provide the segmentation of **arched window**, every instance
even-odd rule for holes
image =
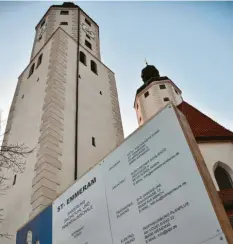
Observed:
[[[218,184],[220,190],[229,189],[233,187],[231,177],[229,173],[222,167],[218,165],[215,170],[214,173],[216,180]]]
[[[32,231],[30,230],[28,230],[26,240],[26,244],[32,244]]]
[[[31,75],[32,75],[34,71],[35,64],[34,62],[29,71],[28,79]]]
[[[96,75],[97,73],[97,65],[92,59],[91,61],[91,69]]]
[[[86,64],[86,56],[81,50],[80,53],[80,62],[82,62],[85,66]]]
[[[42,52],[38,58],[37,65],[37,67],[39,67],[39,66],[42,62],[43,54]]]

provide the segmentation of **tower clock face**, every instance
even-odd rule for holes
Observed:
[[[82,26],[82,28],[86,34],[90,36],[91,38],[95,39],[95,34],[91,31],[89,27],[83,23]]]

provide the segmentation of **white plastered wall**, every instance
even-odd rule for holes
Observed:
[[[101,60],[100,53],[99,33],[99,29],[97,25],[81,11],[80,12],[80,44],[85,47],[87,48],[89,52],[100,60]],[[82,24],[84,24],[94,33],[95,37],[93,40],[93,38],[89,39],[86,37],[86,33],[85,32],[82,28]],[[92,47],[92,49],[88,49],[89,48],[85,46],[85,40],[89,41],[91,43]],[[91,24],[91,26],[89,26],[85,21],[85,17]]]
[[[198,144],[201,152],[203,156],[208,169],[215,185],[217,190],[219,190],[219,189],[218,185],[214,176],[214,170],[218,162],[222,162],[220,164],[230,175],[233,181],[233,143],[231,142],[207,142],[205,143],[200,143]],[[226,165],[226,167],[223,166]]]
[[[138,124],[141,125],[143,124],[149,119],[157,112],[165,106],[168,102],[164,101],[163,98],[168,97],[170,101],[172,101],[174,105],[179,105],[182,101],[182,97],[180,93],[170,82],[165,80],[166,81],[153,82],[149,85],[142,91],[138,94],[137,94],[135,102],[135,108],[137,115],[138,120]],[[160,89],[159,85],[163,85],[162,84],[166,86],[166,89]],[[149,96],[145,97],[145,92],[149,92]]]
[[[80,41],[79,39],[81,45],[85,46],[85,39],[91,43],[92,47],[89,51],[100,60],[100,55],[99,32],[99,27],[82,11],[76,8],[72,8],[52,7],[48,12],[45,17],[41,20],[39,25],[37,26],[36,31],[32,54],[31,58],[33,58],[51,36],[55,32],[58,27],[60,27],[66,31],[71,37],[77,41],[78,35],[78,25],[80,29]],[[86,34],[82,28],[83,22],[95,35],[95,39],[90,39],[86,38]],[[46,28],[44,33],[39,41],[38,40],[39,35],[40,31],[40,25],[44,19],[45,20]],[[61,10],[69,11],[69,15],[61,15]],[[86,17],[91,24],[91,26],[84,22]],[[80,24],[78,24],[78,13],[80,12]],[[60,25],[61,22],[68,22],[68,25]]]
[[[41,65],[36,69],[35,69],[33,74],[28,79],[28,75],[31,65],[28,66],[19,78],[20,82],[19,90],[15,96],[15,105],[11,115],[12,117],[12,122],[10,131],[8,137],[8,144],[23,143],[31,149],[35,148],[35,151],[28,156],[26,160],[25,170],[23,174],[18,174],[16,180],[16,184],[12,186],[14,174],[13,176],[12,174],[8,182],[10,187],[5,196],[1,196],[1,207],[4,207],[5,220],[1,228],[3,233],[5,229],[9,233],[15,233],[20,226],[29,219],[31,208],[30,204],[32,188],[32,181],[34,174],[34,168],[36,160],[36,150],[39,133],[42,110],[44,99],[44,92],[47,75],[49,58],[51,43],[48,43],[43,50],[43,59]],[[12,241],[1,239],[1,244],[15,243],[15,235],[13,235]],[[37,59],[40,53],[34,59],[37,64]]]
[[[75,150],[75,130],[76,116],[77,54],[78,9],[63,9],[70,11],[69,16],[60,14],[61,9],[52,8],[46,15],[47,28],[40,41],[35,41],[30,64],[22,74],[20,80],[9,117],[11,118],[11,131],[7,137],[9,143],[23,142],[31,148],[36,147],[34,152],[27,159],[25,172],[17,177],[16,184],[8,192],[2,203],[6,210],[6,219],[3,230],[13,234],[13,239],[5,244],[15,244],[15,234],[18,228],[28,221],[33,208],[33,214],[37,214],[46,205],[50,192],[46,193],[45,188],[50,188],[52,199],[74,182]],[[97,40],[92,40],[92,50],[85,50],[84,46],[79,48],[86,52],[88,64],[86,68],[79,63],[79,85],[78,100],[79,104],[78,113],[78,176],[80,176],[97,163],[118,145],[122,142],[124,138],[114,75],[110,70],[99,61],[100,57],[98,27],[91,19],[91,29],[95,34]],[[44,136],[52,122],[45,121],[46,117],[53,117],[55,112],[61,117],[63,131],[59,131],[60,141],[52,140],[50,136]],[[46,161],[48,157],[40,158],[52,148],[60,155],[56,163],[58,168],[53,167],[52,162]],[[27,79],[30,67],[35,61],[35,68],[39,55],[43,52],[42,63],[29,79]],[[56,93],[56,101],[61,101],[62,109],[53,107],[46,107],[49,102],[49,98]],[[90,70],[90,58],[97,63],[98,71],[98,76]],[[80,42],[84,45],[86,33],[80,28]],[[86,15],[80,10],[80,17],[83,23]],[[61,21],[67,21],[69,26],[59,26]],[[92,147],[92,136],[96,141],[96,147]],[[12,186],[13,174],[9,182]],[[51,183],[54,177],[56,182]],[[58,130],[58,128],[54,126],[54,130]]]
[[[36,29],[35,38],[31,57],[32,59],[42,47],[53,34],[57,29],[59,27],[63,29],[72,37],[77,41],[78,21],[78,9],[74,8],[71,9],[67,8],[62,8],[52,7],[48,12],[46,15],[40,22]],[[43,21],[44,19],[45,21],[46,29],[40,40],[38,41],[39,34],[41,29],[40,26]],[[63,10],[65,11],[69,11],[69,15],[62,15],[59,13]],[[60,25],[61,22],[68,22],[68,25]]]
[[[80,51],[84,52],[86,56],[87,66],[86,66],[80,62],[79,67],[79,74],[81,78],[79,78],[79,89],[78,100],[79,104],[78,119],[78,176],[82,175],[102,159],[121,142],[123,141],[123,133],[121,121],[116,126],[120,127],[120,132],[118,136],[114,124],[115,122],[113,116],[112,99],[110,91],[108,72],[110,72],[107,67],[106,67],[86,50],[80,45]],[[91,71],[90,60],[95,61],[97,65],[98,75]],[[95,137],[96,147],[92,146],[92,137]]]

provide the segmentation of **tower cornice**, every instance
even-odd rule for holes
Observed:
[[[173,81],[166,76],[162,76],[164,77],[153,77],[145,83],[140,87],[137,89],[134,102],[134,107],[135,105],[136,97],[142,92],[149,86],[153,84],[151,83],[155,83],[159,84],[164,82],[168,82],[172,84],[181,95],[182,93],[182,91],[178,88],[180,87],[177,87]]]
[[[171,81],[173,80],[171,80],[166,76],[162,76],[164,77],[153,77],[145,83],[139,88],[137,90],[136,95],[140,93],[143,90],[150,84],[153,82],[168,81],[181,93],[183,92],[176,86],[174,82]]]
[[[74,4],[72,5],[74,6],[68,5],[53,5],[49,7],[49,8],[40,20],[36,26],[35,29],[37,29],[37,28],[48,13],[51,9],[56,8],[60,9],[58,8],[74,9],[78,9],[88,17],[99,29],[99,25],[85,12],[78,6]]]

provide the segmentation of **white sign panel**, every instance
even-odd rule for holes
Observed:
[[[142,244],[146,243],[157,244],[177,243],[182,244],[226,244],[227,242],[220,226],[193,157],[173,108],[167,107],[131,136],[127,140],[96,167],[64,193],[54,204],[53,217],[53,236],[56,244],[65,243],[96,244]],[[74,198],[74,193],[79,191],[83,189],[81,194]],[[86,213],[78,217],[79,210]],[[57,211],[61,205],[65,204],[62,210]],[[88,188],[83,186],[93,181]]]
[[[101,244],[108,243],[112,243],[106,200],[105,189],[103,182],[101,167],[97,167],[83,177],[60,196],[53,204],[53,244],[76,244],[78,243],[83,244],[99,243]]]

